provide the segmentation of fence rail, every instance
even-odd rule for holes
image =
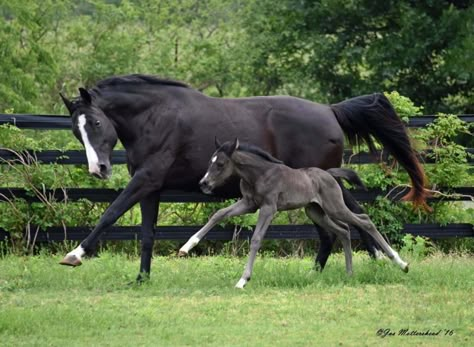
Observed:
[[[0,114],[0,124],[12,124],[24,129],[54,129],[58,130],[71,128],[71,118],[67,116],[19,114]],[[451,224],[443,226],[432,224],[406,224],[401,232],[437,239],[463,237],[474,237],[474,226],[470,224]],[[111,202],[120,194],[121,190],[88,188],[65,188],[67,189],[45,190],[41,193],[58,201],[77,201],[81,199],[87,199],[93,202]],[[51,227],[36,234],[36,228],[32,227],[29,235],[24,235],[39,242],[47,242],[69,240],[83,240],[93,228],[89,227],[67,227],[66,231],[61,227]],[[43,164],[54,163],[69,165],[88,164],[84,151],[64,151],[46,150],[44,151],[21,153],[21,155],[30,154]],[[265,238],[274,239],[319,239],[314,225],[271,225]],[[167,190],[161,193],[161,202],[181,203],[190,202],[216,202],[224,200],[197,192],[188,192]],[[201,226],[157,226],[155,238],[163,240],[186,240],[198,230]],[[137,240],[141,238],[139,226],[113,226],[103,235],[102,240]],[[386,196],[397,201],[403,194],[405,188],[400,187],[389,190],[372,189],[368,191],[355,190],[351,192],[358,201],[373,201],[378,196]],[[21,198],[31,203],[40,201],[33,192],[20,188],[0,188],[0,203],[15,198]],[[387,160],[388,155],[385,151],[375,156],[367,153],[359,153],[354,155],[349,149],[344,151],[344,162],[358,164],[374,163],[380,160]],[[459,187],[446,190],[442,189],[447,195],[433,197],[429,200],[453,200],[470,201],[474,195],[474,187]],[[234,227],[222,228],[216,227],[208,233],[206,239],[213,240],[231,240],[236,236]],[[410,118],[408,127],[423,127],[432,122],[436,116],[417,116]],[[124,150],[113,151],[113,164],[126,164],[126,155]],[[17,159],[16,153],[5,150],[0,150],[0,162]],[[245,239],[251,236],[251,230],[242,230],[239,234],[240,239]],[[457,116],[467,122],[474,122],[474,114]],[[426,163],[434,163],[427,152],[420,158]],[[9,233],[0,228],[0,241],[8,238]],[[353,239],[359,239],[358,231],[352,230],[351,235]],[[474,148],[467,148],[467,152],[474,155]],[[473,164],[474,158],[470,157],[468,161]]]
[[[79,150],[60,151],[58,150],[47,150],[43,151],[24,151],[17,153],[25,157],[31,156],[42,163],[47,164],[54,163],[68,165],[83,165],[87,164],[87,159],[85,151]],[[345,149],[343,159],[344,163],[361,164],[377,163],[381,160],[386,162],[389,158],[389,153],[379,151],[375,155],[368,153],[362,152],[354,154],[352,150]],[[112,164],[126,164],[126,152],[123,150],[114,150],[112,157]],[[14,152],[0,149],[0,164],[6,164],[1,159],[12,161],[18,159],[18,155]],[[430,156],[433,152],[429,150],[419,156],[424,163],[433,163],[436,161]],[[470,154],[468,157],[468,163],[474,163],[474,148],[467,148],[466,152]]]
[[[40,191],[44,196],[55,199],[57,201],[77,201],[81,199],[87,199],[93,202],[111,202],[115,200],[123,189],[118,190],[103,188],[63,188],[61,189],[47,189]],[[173,203],[195,203],[218,202],[224,201],[226,199],[208,195],[198,192],[189,192],[173,190],[164,190],[160,195],[160,202]],[[379,189],[371,189],[367,191],[361,190],[351,190],[351,192],[356,199],[364,202],[373,201],[379,196],[385,196],[390,199],[397,201],[408,191],[408,187],[393,187],[395,188],[385,190]],[[474,187],[442,188],[443,194],[441,195],[435,193],[427,200],[436,201],[472,201],[472,196],[474,196]],[[0,188],[0,202],[18,198],[26,200],[28,202],[42,202],[32,191],[21,188]]]
[[[12,124],[20,128],[29,129],[71,129],[71,117],[61,115],[43,115],[21,114],[0,114],[0,124]],[[423,116],[418,116],[410,117],[408,127],[423,127],[432,122],[437,117],[433,115],[425,115]],[[468,122],[474,122],[474,114],[463,114],[458,116],[461,120]]]
[[[465,223],[451,224],[444,226],[436,224],[405,224],[401,232],[403,234],[411,234],[414,236],[422,236],[436,239],[461,238],[474,237],[474,225]],[[92,227],[67,227],[66,231],[61,227],[50,227],[43,231],[37,232],[35,227],[31,227],[29,232],[28,239],[38,242],[77,241],[83,240],[92,230]],[[318,240],[319,236],[314,225],[308,225],[271,225],[268,230],[265,236],[266,239],[285,239]],[[166,240],[183,241],[187,240],[199,230],[201,226],[157,226],[155,234],[155,240]],[[234,227],[229,227],[214,227],[205,237],[206,240],[214,240],[227,241],[235,239],[245,240],[251,238],[252,230],[238,230]],[[101,240],[141,240],[140,226],[112,226],[101,236]],[[9,233],[0,228],[0,241],[8,239]],[[359,234],[356,230],[351,228],[351,239],[356,240],[360,239]]]

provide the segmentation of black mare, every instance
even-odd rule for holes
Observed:
[[[214,151],[214,139],[217,134],[223,140],[239,138],[243,141],[255,144],[293,168],[316,167],[327,169],[341,166],[345,135],[353,142],[357,137],[363,140],[375,151],[372,135],[390,152],[407,171],[412,181],[412,188],[405,198],[424,206],[424,173],[410,144],[405,128],[387,98],[379,93],[357,97],[332,105],[324,105],[293,97],[281,96],[238,98],[211,98],[180,82],[165,80],[146,75],[128,75],[104,79],[88,90],[80,88],[80,96],[70,101],[61,95],[72,117],[73,133],[85,146],[90,173],[102,178],[110,177],[112,150],[118,138],[126,148],[128,168],[132,177],[128,185],[107,210],[89,236],[63,259],[62,264],[75,266],[81,264],[81,257],[94,249],[102,233],[133,205],[140,202],[142,214],[142,252],[139,279],[149,274],[159,203],[159,192],[164,189],[198,190],[198,182],[207,169],[208,158]],[[335,239],[330,233],[320,230],[320,249],[316,260],[323,269]],[[216,193],[225,196],[237,196],[238,184],[236,180]],[[344,196],[346,205],[357,214],[363,211],[346,190]],[[358,229],[371,255],[376,252],[373,241],[365,231]]]

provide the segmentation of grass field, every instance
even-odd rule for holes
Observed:
[[[406,275],[390,263],[370,261],[365,254],[356,255],[354,261],[354,275],[351,279],[345,275],[342,255],[332,256],[325,271],[321,273],[313,272],[311,259],[280,259],[265,257],[257,259],[253,278],[244,291],[232,288],[239,278],[246,259],[219,257],[191,258],[154,258],[152,280],[140,286],[126,284],[134,279],[139,260],[106,253],[99,258],[88,260],[79,269],[57,266],[60,256],[21,257],[9,256],[0,259],[0,346],[305,346],[474,346],[474,257],[435,255],[421,261],[411,261],[411,271]],[[429,331],[437,336],[398,336],[400,329],[408,329],[406,334]],[[390,334],[382,338],[380,329]]]

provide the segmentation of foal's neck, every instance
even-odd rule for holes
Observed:
[[[253,187],[258,178],[265,174],[269,170],[273,168],[276,164],[262,158],[255,154],[241,151],[235,151],[232,156],[232,160],[234,164],[235,169],[235,173],[248,184]]]

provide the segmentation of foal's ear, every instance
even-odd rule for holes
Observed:
[[[61,93],[59,93],[60,96],[63,102],[71,115],[72,115],[73,111],[73,103],[68,99]]]
[[[91,104],[92,102],[92,98],[89,92],[84,88],[79,88],[80,95],[83,100],[84,101],[88,104]]]
[[[221,146],[221,144],[218,139],[216,135],[215,137],[215,145],[216,149],[220,148]]]
[[[238,138],[235,138],[235,139],[231,147],[230,151],[230,155],[232,155],[233,152],[238,149],[239,145],[239,141]]]

